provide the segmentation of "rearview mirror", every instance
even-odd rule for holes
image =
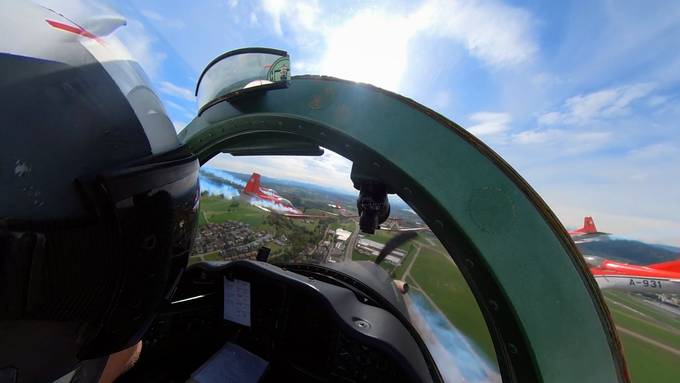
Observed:
[[[232,100],[238,96],[266,90],[283,88],[287,87],[290,76],[290,61],[287,52],[268,48],[245,48],[223,53],[206,66],[197,83],[196,94],[198,98],[199,115],[206,109],[218,102]]]

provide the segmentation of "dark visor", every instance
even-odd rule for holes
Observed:
[[[198,181],[199,164],[195,156],[179,151],[77,180],[91,214],[87,217],[61,222],[4,222],[4,227],[0,227],[0,246],[7,264],[0,276],[7,276],[0,291],[0,300],[10,302],[0,308],[0,321],[18,321],[24,323],[39,321],[79,324],[77,334],[65,331],[61,334],[54,334],[54,338],[73,339],[80,360],[104,356],[129,346],[140,340],[161,304],[169,300],[186,265],[197,221],[196,217],[200,193]],[[65,345],[63,350],[74,349]]]

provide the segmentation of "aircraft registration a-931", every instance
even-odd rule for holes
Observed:
[[[680,259],[666,262],[651,264],[643,266],[614,261],[597,256],[583,255],[593,276],[601,289],[616,289],[636,292],[655,293],[680,293]],[[569,232],[576,243],[595,241],[610,234],[597,230],[594,220],[591,216],[585,216],[583,227]]]
[[[635,265],[617,262],[594,256],[585,256],[586,261],[593,276],[601,289],[618,289],[636,292],[655,293],[680,293],[680,260],[653,264],[644,266]]]

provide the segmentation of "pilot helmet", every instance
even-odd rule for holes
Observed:
[[[198,160],[181,145],[172,124],[138,63],[131,59],[118,39],[107,35],[126,22],[116,16],[77,24],[59,13],[27,2],[3,2],[0,35],[13,37],[0,40],[0,106],[0,255],[0,378],[18,382],[51,381],[74,369],[80,361],[103,357],[136,344],[150,325],[157,308],[169,299],[186,265],[194,234],[199,197]]]

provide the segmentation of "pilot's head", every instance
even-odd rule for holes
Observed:
[[[1,40],[0,125],[0,377],[14,377],[16,382],[51,381],[74,369],[80,360],[99,358],[137,344],[149,325],[158,306],[169,299],[186,264],[195,226],[198,201],[198,161],[179,144],[175,130],[137,63],[118,53],[124,52],[116,40],[79,32],[85,29],[57,13],[27,3],[3,4],[0,34],[15,37]],[[20,30],[30,33],[11,33]]]

